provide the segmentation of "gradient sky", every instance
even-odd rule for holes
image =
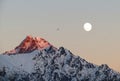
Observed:
[[[2,53],[7,50],[10,50],[19,45],[22,40],[27,36],[25,35],[39,36],[45,39],[55,46],[58,47],[63,46],[68,49],[72,51],[74,54],[78,55],[83,58],[90,62],[100,65],[101,64],[107,64],[112,68],[120,72],[120,0],[0,0],[0,53]],[[92,31],[88,32],[84,31],[83,26],[84,22],[90,22],[93,26],[93,27]],[[59,31],[57,31],[57,28],[59,28]]]

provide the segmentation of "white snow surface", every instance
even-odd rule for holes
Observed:
[[[38,53],[40,51],[35,50],[34,52],[22,54],[16,54],[14,55],[15,54],[11,55],[3,54],[5,55],[1,54],[0,55],[0,67],[7,67],[11,70],[13,70],[15,68],[18,70],[22,70],[27,72],[30,73],[32,72],[34,67],[35,61],[34,62],[33,57],[35,57]]]

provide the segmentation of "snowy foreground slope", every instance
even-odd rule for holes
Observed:
[[[102,64],[101,66],[95,65],[91,63],[90,63],[78,56],[73,55],[71,52],[63,47],[61,47],[58,49],[43,39],[36,37],[38,38],[34,38],[30,36],[27,36],[20,45],[15,48],[14,50],[8,51],[3,54],[0,55],[0,81],[120,81],[120,75],[119,73],[114,71],[107,66],[106,64]]]

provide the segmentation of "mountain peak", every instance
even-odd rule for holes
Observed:
[[[26,38],[22,41],[20,45],[19,45],[13,50],[9,51],[5,53],[7,55],[0,54],[0,81],[8,80],[11,81],[52,81],[120,81],[120,73],[113,70],[107,65],[106,64],[98,65],[93,64],[80,57],[75,55],[64,47],[59,47],[61,48],[57,49],[44,39],[39,37],[26,36]],[[35,50],[40,50],[38,51],[33,51]],[[8,55],[10,54],[15,54],[13,55]],[[19,52],[19,56],[18,54]],[[23,54],[20,54],[21,53]]]
[[[26,38],[19,44],[21,45],[19,45],[13,50],[5,52],[8,54],[19,53],[26,53],[31,52],[35,50],[41,50],[46,48],[50,46],[52,46],[49,42],[42,38],[38,37],[33,37],[30,35],[26,36]]]

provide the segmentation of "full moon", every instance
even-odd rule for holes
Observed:
[[[91,23],[84,23],[84,27],[83,25],[85,31],[91,31],[92,30],[92,26]]]

